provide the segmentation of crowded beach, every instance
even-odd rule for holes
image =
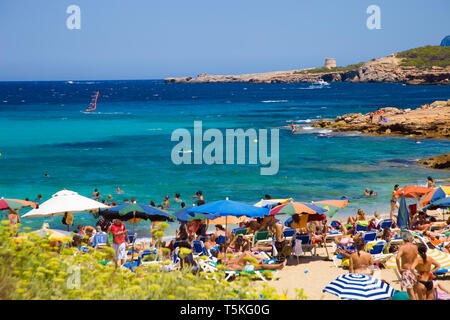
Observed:
[[[450,186],[436,185],[432,178],[428,177],[426,186],[393,186],[389,213],[368,213],[359,208],[353,217],[334,217],[336,213],[350,202],[346,198],[308,202],[298,202],[291,198],[275,199],[267,194],[258,202],[251,205],[230,200],[206,201],[201,190],[191,197],[195,205],[188,208],[178,192],[173,199],[166,195],[160,205],[151,200],[147,206],[134,198],[118,203],[109,195],[103,199],[97,188],[88,198],[64,189],[45,202],[40,194],[35,201],[11,199],[0,199],[0,210],[8,211],[7,220],[8,226],[12,231],[23,219],[56,216],[60,217],[67,230],[53,229],[46,222],[38,232],[49,237],[52,247],[73,247],[82,255],[89,255],[109,247],[114,250],[114,258],[104,264],[133,273],[146,264],[160,264],[165,271],[184,269],[192,273],[225,273],[226,281],[232,281],[243,274],[252,274],[256,282],[267,283],[288,298],[294,298],[300,287],[308,299],[320,300],[352,299],[435,300],[450,300],[450,218],[448,209],[450,205]],[[346,295],[332,284],[343,280],[344,276],[359,277],[377,284],[380,291],[372,296]],[[134,224],[149,219],[152,237],[141,237],[134,230]],[[78,212],[90,212],[97,220],[95,225],[76,224]],[[172,238],[163,235],[168,223],[177,225],[176,235]],[[363,196],[377,196],[376,192],[366,189]],[[168,212],[175,204],[179,209],[174,215]],[[18,213],[26,207],[33,207],[25,214]],[[24,237],[17,232],[11,232],[11,237]],[[117,186],[116,194],[124,192]],[[129,222],[132,228],[127,228],[124,222]]]

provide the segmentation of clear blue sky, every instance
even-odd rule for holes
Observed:
[[[0,81],[35,80],[149,79],[158,79],[170,76],[195,76],[200,73],[221,74],[252,73],[322,66],[326,57],[334,57],[340,66],[385,56],[391,53],[425,45],[439,45],[442,38],[450,33],[450,0],[309,0],[138,0],[0,0]],[[369,30],[366,26],[366,8],[373,3],[381,7],[381,30]],[[66,26],[66,7],[76,3],[81,9],[81,30],[69,30]]]

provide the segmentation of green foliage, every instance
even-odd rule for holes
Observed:
[[[345,66],[347,67],[340,67],[328,68],[324,67],[302,70],[294,72],[296,74],[313,74],[322,73],[341,72],[356,71],[364,64],[362,61],[361,63]]]
[[[398,53],[396,56],[403,59],[401,65],[406,66],[425,67],[438,66],[443,67],[450,66],[450,47],[432,46],[426,46],[422,47],[416,48]]]
[[[115,269],[113,263],[107,264],[101,264],[106,260],[111,260],[114,252],[110,247],[88,253],[81,253],[75,248],[58,247],[47,238],[31,233],[24,233],[23,229],[15,230],[10,230],[6,222],[0,226],[0,300],[59,299],[66,300],[79,299],[83,300],[118,299],[170,299],[205,300],[210,299],[223,300],[236,299],[240,300],[257,299],[279,299],[284,297],[278,295],[275,289],[243,277],[232,282],[224,281],[224,272],[218,272],[213,275],[200,272],[194,275],[189,268],[169,272],[161,271],[161,264],[145,264],[137,268],[134,273],[125,268]],[[18,232],[18,237],[12,237]]]

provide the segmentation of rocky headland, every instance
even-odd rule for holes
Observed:
[[[343,81],[356,83],[379,82],[401,82],[412,85],[443,84],[450,84],[450,47],[433,47],[429,46],[410,50],[385,57],[354,65],[350,65],[346,67],[330,67],[326,64],[321,68],[313,68],[250,74],[234,75],[212,75],[204,73],[200,74],[196,77],[184,77],[178,78],[172,77],[164,79],[166,83],[203,83],[226,82],[271,83],[287,83],[314,82],[320,79],[329,82],[339,82]]]
[[[450,139],[450,100],[445,101],[436,101],[428,105],[424,105],[415,109],[399,109],[395,107],[385,107],[370,113],[352,113],[339,116],[334,119],[325,119],[316,121],[313,125],[314,127],[325,128],[335,131],[357,131],[368,134],[375,135],[392,135],[405,136],[417,139],[431,138],[446,139]]]

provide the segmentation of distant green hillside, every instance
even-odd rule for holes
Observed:
[[[401,52],[396,54],[396,57],[404,59],[401,64],[403,66],[429,67],[434,66],[438,66],[443,67],[450,66],[450,47],[432,46],[425,46]]]

